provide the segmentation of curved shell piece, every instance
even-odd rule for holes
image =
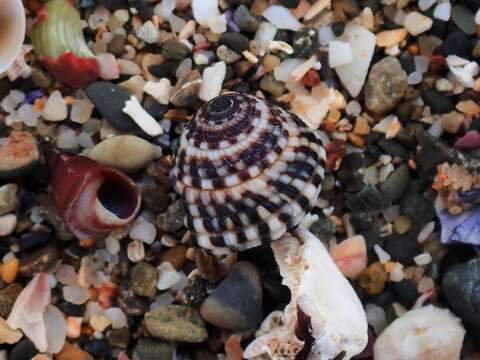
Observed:
[[[352,287],[342,275],[320,240],[308,231],[300,227],[293,236],[288,233],[271,245],[285,285],[289,287],[291,294],[291,300],[282,313],[277,311],[271,314],[264,322],[256,338],[245,350],[244,357],[250,359],[294,360],[298,359],[319,360],[331,360],[343,353],[342,359],[347,360],[362,352],[368,341],[368,326],[366,316],[361,303]],[[272,322],[272,317],[278,319]]]
[[[113,230],[126,225],[134,219],[140,209],[141,199],[140,192],[133,181],[126,175],[119,171],[109,167],[103,166],[87,157],[53,153],[49,162],[52,169],[51,185],[55,202],[60,214],[71,231],[80,240],[87,238],[105,236]]]
[[[314,205],[320,191],[320,185],[324,175],[323,165],[325,154],[322,144],[313,131],[306,127],[298,117],[278,107],[269,105],[263,100],[250,95],[235,93],[230,93],[212,99],[200,109],[183,133],[171,176],[176,189],[184,198],[187,210],[187,226],[194,240],[202,247],[209,249],[228,246],[240,251],[278,239],[301,222]]]

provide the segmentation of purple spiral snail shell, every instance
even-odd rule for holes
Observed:
[[[313,207],[319,194],[324,173],[325,151],[319,138],[297,116],[252,95],[236,93],[228,93],[213,99],[201,107],[183,132],[171,176],[177,192],[182,195],[186,205],[187,218],[186,223],[193,241],[203,248],[211,249],[221,247],[227,247],[240,251],[276,240],[296,227]]]

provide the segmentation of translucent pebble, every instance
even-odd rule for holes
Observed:
[[[78,136],[77,140],[79,145],[84,148],[93,148],[95,144],[94,143],[90,135],[84,132],[81,132]]]
[[[218,0],[193,0],[191,5],[194,19],[202,26],[207,27],[209,20],[218,15],[219,14],[218,5]]]
[[[90,296],[89,292],[86,288],[76,284],[71,284],[64,286],[62,290],[63,294],[63,297],[66,301],[76,305],[81,305],[85,303],[89,300]]]
[[[118,240],[117,238],[112,236],[108,236],[105,240],[105,243],[107,251],[112,254],[119,254],[117,253],[121,250],[119,238]]]
[[[178,33],[183,29],[187,22],[182,18],[173,14],[169,16],[168,21],[173,32]]]
[[[285,60],[278,66],[274,69],[274,75],[276,80],[286,82],[290,79],[291,79],[291,75],[294,70],[303,63],[303,59],[290,58],[292,59],[287,59]]]
[[[374,245],[374,250],[378,257],[380,262],[383,264],[384,264],[391,260],[391,256],[383,249],[377,244]]]
[[[347,104],[346,109],[347,114],[350,115],[356,116],[360,115],[362,108],[359,102],[355,100],[352,100]]]
[[[12,98],[10,95],[8,95],[4,97],[0,103],[0,106],[3,111],[7,113],[12,113],[15,109],[17,104],[16,103]]]
[[[407,81],[409,85],[415,85],[421,83],[422,79],[423,79],[422,74],[416,71],[414,71],[408,75],[408,77]]]
[[[272,5],[264,11],[262,15],[270,22],[278,28],[281,29],[296,31],[300,29],[301,25],[297,19],[293,15],[286,7],[277,5]]]
[[[99,131],[102,125],[102,121],[98,119],[94,118],[92,118],[82,125],[82,131],[89,134],[93,134]]]
[[[72,121],[80,124],[84,124],[85,123],[90,119],[94,106],[88,99],[84,99],[78,100],[78,99],[73,102],[70,116]]]
[[[77,284],[77,278],[78,280],[77,274],[73,266],[66,264],[61,264],[57,269],[55,272],[55,276],[59,283],[63,285]]]
[[[31,209],[30,218],[30,219],[33,223],[38,224],[42,223],[44,219],[40,214],[40,208],[39,206],[35,206]]]
[[[176,6],[176,0],[164,0],[159,3],[159,4],[155,6],[154,11],[155,14],[161,18],[165,20],[167,20],[173,12]]]
[[[433,15],[433,17],[446,22],[450,20],[451,14],[451,4],[448,2],[444,2],[442,3],[441,3],[436,6]]]
[[[38,118],[39,118],[41,114],[40,112],[35,110],[33,106],[29,104],[22,104],[18,110],[18,114],[19,116],[23,121],[23,123],[27,126],[31,127],[35,127],[37,124]]]
[[[22,103],[25,99],[25,93],[21,91],[17,90],[11,90],[9,93],[9,95],[15,104],[17,104]]]
[[[174,298],[169,292],[165,292],[156,297],[155,301],[154,302],[150,304],[150,309],[156,308],[157,307],[161,305],[170,305],[173,303],[174,299]]]
[[[192,68],[192,61],[190,58],[186,58],[181,61],[176,70],[176,78],[179,79],[185,76]]]
[[[331,41],[329,44],[329,65],[333,68],[349,64],[353,61],[353,57],[351,47],[349,43],[340,41]]]
[[[181,280],[181,276],[179,272],[177,272],[171,263],[166,261],[158,266],[159,278],[158,276],[157,288],[160,290],[165,290],[170,288],[174,285]]]
[[[255,40],[262,45],[266,45],[271,41],[273,41],[277,32],[277,28],[272,24],[268,22],[262,22],[259,27],[255,35]]]
[[[322,46],[327,46],[330,42],[336,38],[331,28],[331,26],[327,25],[325,26],[320,27],[318,34],[319,34],[319,41]]]
[[[148,244],[152,244],[156,237],[156,230],[155,226],[151,223],[145,221],[141,221],[136,224],[136,225],[132,227],[129,234],[130,238],[136,240],[140,240]]]
[[[180,277],[179,281],[172,286],[171,289],[172,291],[177,292],[181,291],[187,286],[188,282],[188,278],[186,274],[180,271],[179,273]]]
[[[421,55],[419,55],[414,57],[415,70],[421,74],[423,74],[427,72],[429,68],[429,60],[427,56]]]
[[[367,319],[368,324],[374,328],[376,334],[380,334],[388,325],[385,311],[382,307],[372,303],[368,303],[365,308]]]
[[[105,315],[111,320],[111,324],[113,329],[119,329],[124,328],[128,326],[128,323],[127,318],[125,314],[120,308],[116,307],[113,307],[106,310],[105,311]]]
[[[77,135],[76,135],[75,131],[69,128],[64,127],[60,132],[57,139],[57,147],[61,149],[72,149],[77,147],[78,145]]]
[[[84,315],[85,319],[89,319],[93,316],[97,315],[101,315],[104,314],[105,310],[104,309],[98,302],[90,301],[89,301],[86,306],[86,309]]]
[[[22,120],[18,112],[16,111],[12,111],[5,119],[5,123],[7,126],[11,126],[15,123],[21,123],[22,121]]]

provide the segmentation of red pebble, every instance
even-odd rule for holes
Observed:
[[[79,57],[71,52],[66,52],[54,59],[47,56],[42,57],[41,60],[43,64],[49,72],[53,74],[57,80],[73,88],[83,88],[94,82],[97,78],[100,72],[100,68],[97,59],[92,57],[86,58]]]
[[[320,82],[320,77],[317,71],[310,69],[305,75],[300,82],[304,85],[308,87],[313,87],[319,84]]]

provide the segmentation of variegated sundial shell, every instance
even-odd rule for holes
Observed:
[[[319,138],[296,116],[255,96],[237,93],[229,93],[213,99],[201,107],[182,134],[171,176],[176,190],[184,198],[187,215],[186,224],[194,242],[204,248],[229,247],[240,251],[276,240],[300,223],[316,203],[324,173],[323,166],[325,151]]]

